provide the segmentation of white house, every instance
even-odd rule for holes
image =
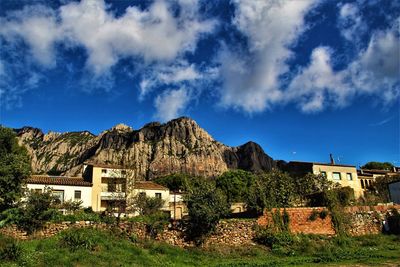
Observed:
[[[27,190],[33,190],[42,192],[46,187],[51,189],[53,194],[57,196],[60,200],[62,202],[69,200],[81,200],[83,207],[92,207],[92,183],[86,181],[79,177],[50,176],[44,175],[34,175],[27,179]]]

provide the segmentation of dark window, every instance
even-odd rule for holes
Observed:
[[[74,192],[74,198],[78,200],[82,199],[81,198],[81,191],[77,190],[75,191]]]
[[[155,197],[161,199],[162,195],[161,193],[155,193]]]
[[[146,197],[146,193],[144,192],[140,192],[139,195],[141,197]]]
[[[365,187],[364,182],[364,180],[361,180],[361,186],[364,190]]]
[[[325,177],[326,177],[326,172],[325,171],[321,171],[321,175]]]
[[[107,172],[107,170],[106,169],[102,169],[102,174],[106,174]]]
[[[126,171],[124,170],[122,170],[121,173],[121,175],[126,175]]]

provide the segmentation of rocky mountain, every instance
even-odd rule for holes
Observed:
[[[271,170],[275,165],[273,159],[264,153],[263,149],[256,143],[250,142],[238,147],[230,147],[216,141],[192,119],[183,117],[161,124],[156,122],[150,123],[138,130],[134,130],[126,125],[120,124],[96,136],[87,131],[60,133],[51,132],[44,134],[40,129],[28,127],[16,130],[20,144],[26,146],[32,158],[33,173],[59,174],[77,176],[81,175],[84,161],[89,161],[97,163],[129,166],[133,171],[136,178],[148,180],[157,176],[180,172],[209,177],[218,175],[229,169],[238,168],[254,172]]]

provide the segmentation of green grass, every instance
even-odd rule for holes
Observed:
[[[400,262],[400,238],[396,236],[376,235],[353,238],[329,238],[321,236],[308,236],[302,235],[295,237],[299,240],[291,246],[271,249],[261,246],[236,247],[220,246],[214,246],[206,249],[194,248],[182,249],[159,242],[145,241],[134,243],[113,233],[91,229],[82,229],[80,230],[69,230],[51,238],[17,242],[22,251],[16,260],[0,260],[0,266],[161,266],[165,267],[170,266],[300,266],[351,265],[358,264],[375,266],[380,264]],[[15,241],[0,235],[0,259],[6,243],[7,244]],[[80,248],[75,250],[72,244],[80,244]]]

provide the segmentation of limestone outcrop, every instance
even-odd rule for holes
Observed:
[[[89,161],[104,164],[123,165],[133,169],[136,179],[150,180],[154,177],[179,172],[210,177],[218,175],[229,169],[238,168],[254,172],[271,170],[275,165],[274,160],[264,153],[263,149],[256,143],[250,142],[238,147],[227,146],[215,140],[193,120],[185,116],[162,124],[155,122],[147,124],[139,130],[135,130],[125,125],[120,124],[96,136],[87,131],[79,132],[56,133],[52,132],[45,134],[38,128],[26,127],[16,130],[20,144],[26,146],[32,158],[32,168],[35,173],[42,173],[72,175],[80,175],[85,161]]]

